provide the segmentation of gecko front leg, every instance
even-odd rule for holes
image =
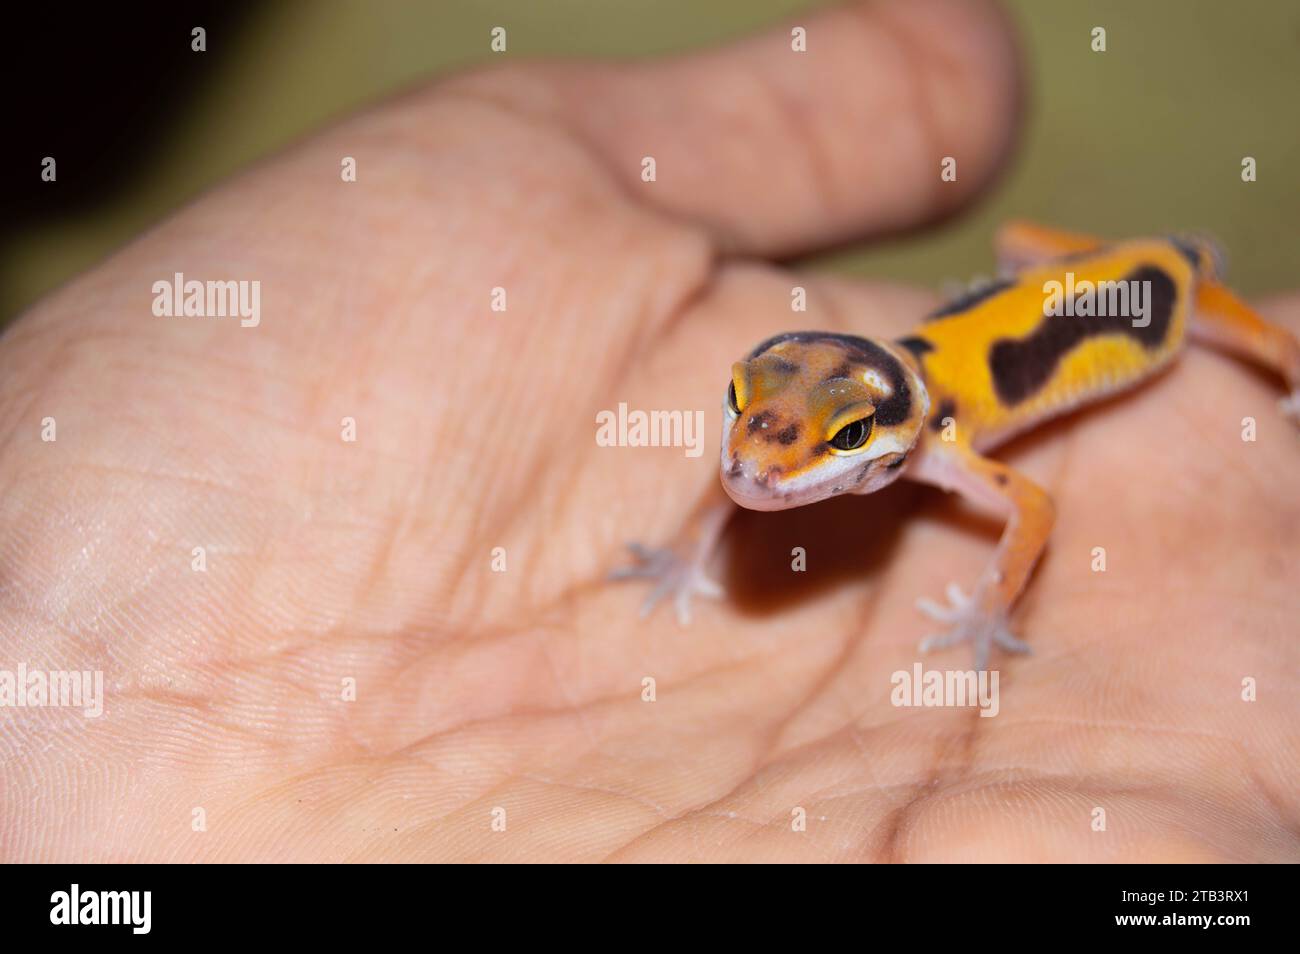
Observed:
[[[690,624],[690,600],[695,595],[718,597],[723,596],[723,588],[706,574],[707,564],[717,548],[726,525],[737,508],[715,479],[674,537],[664,546],[652,547],[631,541],[627,545],[636,561],[634,565],[613,570],[608,576],[609,580],[648,579],[656,581],[640,608],[640,617],[645,619],[662,599],[671,596],[679,624]]]
[[[950,626],[948,633],[927,637],[920,647],[924,651],[971,641],[975,650],[975,669],[985,669],[993,644],[1012,652],[1028,652],[1030,647],[1011,633],[1008,616],[1044,548],[1054,521],[1055,508],[1047,493],[1027,478],[1003,464],[980,455],[966,444],[943,441],[928,435],[921,455],[906,476],[957,493],[1008,518],[997,551],[969,596],[956,583],[948,586],[949,607],[922,598],[917,607],[933,618]]]

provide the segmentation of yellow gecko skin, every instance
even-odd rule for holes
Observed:
[[[973,304],[955,303],[904,340],[923,367],[923,376],[940,418],[954,416],[970,433],[976,446],[988,447],[1037,423],[1145,379],[1168,364],[1180,350],[1186,338],[1197,270],[1172,243],[1162,240],[1125,243],[1068,263],[1075,285],[1132,280],[1151,282],[1150,314],[1143,328],[1122,317],[1112,321],[1094,316],[1044,316],[1044,285],[1062,279],[1062,265],[1037,266],[1022,273],[1004,287],[996,283]]]
[[[1018,432],[1144,381],[1171,363],[1191,337],[1245,356],[1280,374],[1291,392],[1281,409],[1300,424],[1300,345],[1290,333],[1265,321],[1219,283],[1219,255],[1204,241],[1158,237],[1116,243],[1016,222],[999,232],[999,262],[1012,274],[942,307],[897,342],[818,331],[786,333],[762,342],[732,368],[720,462],[721,484],[731,502],[715,492],[698,506],[676,541],[661,550],[632,545],[639,565],[617,572],[615,577],[651,577],[658,581],[642,611],[671,594],[681,619],[688,619],[690,595],[721,592],[702,571],[735,505],[758,510],[786,509],[846,493],[870,493],[902,477],[954,490],[1004,515],[1007,523],[995,554],[970,594],[950,585],[948,607],[920,599],[918,608],[949,627],[948,633],[923,641],[922,649],[972,642],[977,669],[985,668],[992,646],[1023,653],[1029,647],[1010,632],[1009,614],[1047,542],[1055,515],[1045,490],[984,453]]]

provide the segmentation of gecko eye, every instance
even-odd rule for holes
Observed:
[[[749,377],[746,365],[742,362],[738,362],[732,365],[731,381],[727,393],[727,407],[730,414],[737,416],[741,413],[750,400],[749,387]]]
[[[864,445],[871,433],[873,418],[869,416],[851,422],[838,430],[829,441],[832,447],[842,451],[849,451],[857,449]]]
[[[852,452],[862,448],[868,441],[872,433],[875,409],[870,401],[857,401],[840,409],[827,423],[828,442],[833,450],[840,452]]]

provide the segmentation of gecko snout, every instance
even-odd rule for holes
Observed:
[[[726,482],[739,487],[750,485],[766,489],[771,488],[782,472],[782,468],[774,463],[750,458],[743,458],[738,454],[733,453],[729,465],[723,470]]]
[[[732,456],[721,471],[722,483],[727,492],[735,502],[747,508],[760,510],[779,509],[787,505],[782,502],[781,482],[787,472],[778,462],[749,458],[738,454]]]

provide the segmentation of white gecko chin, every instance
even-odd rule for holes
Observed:
[[[746,509],[758,511],[775,511],[804,506],[835,495],[828,489],[823,491],[807,489],[792,491],[776,486],[764,489],[749,481],[740,486],[723,475],[722,482],[727,495],[738,505]]]

